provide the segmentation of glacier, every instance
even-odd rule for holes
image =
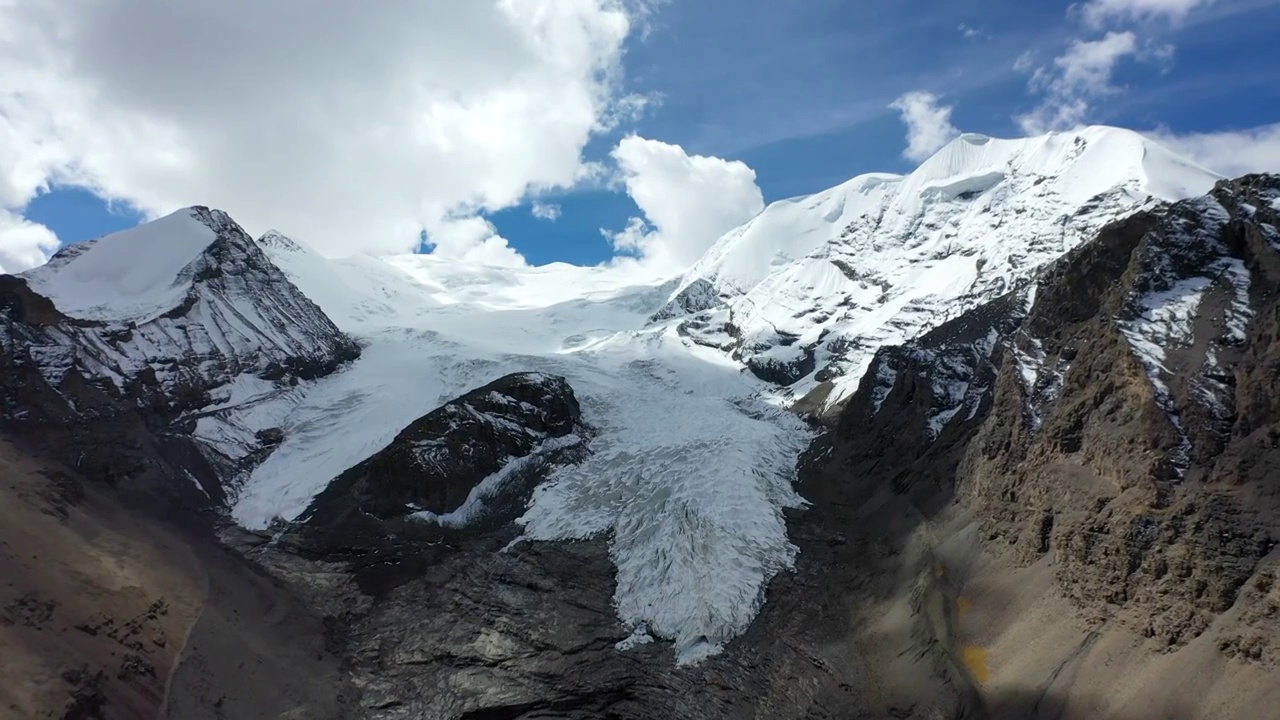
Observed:
[[[302,397],[281,394],[274,403],[254,403],[219,420],[248,433],[279,426],[285,441],[252,473],[232,511],[237,522],[254,529],[297,517],[329,480],[387,444],[402,427],[449,399],[513,371],[540,371],[567,377],[594,432],[586,461],[557,470],[538,490],[520,522],[527,541],[609,537],[618,572],[617,607],[623,623],[675,641],[681,661],[698,661],[744,630],[758,610],[768,580],[792,564],[796,549],[787,539],[782,509],[804,505],[793,488],[795,460],[811,438],[800,418],[763,400],[764,385],[722,353],[693,344],[678,335],[674,323],[650,324],[647,317],[667,299],[669,281],[618,288],[630,271],[612,268],[501,269],[446,263],[424,256],[327,260],[295,242],[267,249],[276,265],[363,345],[362,358],[349,368],[314,384]]]

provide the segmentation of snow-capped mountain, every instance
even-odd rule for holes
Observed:
[[[108,379],[121,388],[136,381],[155,386],[159,392],[175,395],[177,387],[198,394],[226,385],[247,374],[269,381],[318,377],[359,353],[353,344],[270,263],[254,241],[223,212],[191,207],[137,228],[64,248],[45,265],[20,275],[34,292],[47,298],[66,319],[59,331],[63,344],[76,352],[75,360],[90,376]]]
[[[798,398],[818,388],[813,405],[830,405],[854,392],[877,347],[906,341],[1029,280],[1039,268],[1090,238],[1105,224],[1148,204],[1201,195],[1219,178],[1134,132],[1106,127],[1013,141],[968,134],[957,138],[907,176],[879,174],[859,176],[839,186],[811,196],[774,203],[755,219],[724,236],[683,278],[675,297],[656,319],[687,315],[686,334],[706,344],[728,350],[760,377],[788,388],[788,396]]]
[[[193,424],[204,427],[226,405],[291,391],[299,382],[320,378],[359,355],[359,348],[276,268],[250,236],[223,212],[199,207],[182,210],[142,226],[65,248],[44,265],[8,281],[10,313],[0,319],[0,333],[18,362],[36,366],[50,386],[57,390],[70,373],[104,385],[150,413],[148,423],[181,432]],[[261,437],[239,435],[198,445],[205,457],[223,476],[217,487],[198,486],[213,498],[234,491],[245,460],[265,450]]]
[[[852,393],[878,347],[917,336],[1031,279],[1040,268],[1090,237],[1104,224],[1151,203],[1205,192],[1216,177],[1132,133],[1105,127],[1023,140],[962,136],[908,176],[868,175],[814,196],[776,203],[746,225],[726,235],[682,278],[656,278],[637,284],[631,269],[562,265],[515,269],[465,265],[427,256],[326,258],[275,231],[253,242],[224,214],[195,207],[135,230],[67,249],[24,280],[66,319],[45,344],[29,344],[31,356],[54,385],[70,366],[124,387],[134,381],[152,384],[166,397],[195,388],[178,415],[203,447],[224,461],[231,517],[252,530],[297,520],[331,481],[385,449],[409,426],[454,398],[512,373],[541,372],[567,380],[590,430],[585,459],[555,468],[519,520],[525,542],[608,537],[618,577],[614,605],[632,635],[624,647],[667,637],[685,662],[706,658],[745,630],[760,608],[768,581],[795,561],[782,510],[805,505],[792,486],[797,458],[812,435],[778,398],[777,385],[788,387],[787,402],[831,380],[829,402]]]

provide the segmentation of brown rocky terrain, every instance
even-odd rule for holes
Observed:
[[[1220,184],[1211,197],[1135,214],[1047,268],[1036,281],[904,345],[880,350],[856,395],[822,422],[823,433],[801,460],[799,490],[812,505],[788,514],[789,534],[800,550],[795,570],[773,580],[763,610],[746,634],[700,665],[680,668],[663,642],[616,650],[630,633],[615,617],[608,541],[520,544],[512,519],[548,466],[591,450],[570,386],[550,376],[515,375],[464,396],[410,425],[390,446],[332,483],[300,524],[254,535],[201,514],[180,515],[177,530],[147,508],[121,501],[119,488],[145,488],[188,469],[183,454],[130,404],[70,372],[53,395],[44,378],[3,353],[6,421],[4,522],[3,703],[13,717],[315,718],[430,719],[598,718],[1199,719],[1274,717],[1280,700],[1280,309],[1280,177],[1252,176]],[[405,523],[405,513],[453,511],[512,458],[537,457],[525,473],[488,496],[486,523]],[[586,447],[544,458],[538,442],[580,433]],[[127,429],[116,466],[107,427]],[[69,392],[83,416],[63,410]],[[74,629],[95,618],[97,635]]]
[[[0,613],[0,715],[15,720],[60,719],[345,717],[338,660],[324,651],[322,623],[272,579],[215,544],[208,521],[194,516],[175,523],[143,507],[122,503],[110,485],[59,464],[36,460],[6,440],[0,442]]]
[[[1039,281],[1029,312],[1016,294],[939,329],[908,348],[882,350],[864,385],[814,452],[811,468],[849,488],[885,486],[919,510],[921,522],[908,541],[928,545],[947,588],[957,641],[952,653],[995,717],[1269,717],[1280,698],[1280,608],[1272,586],[1277,567],[1280,414],[1276,412],[1280,271],[1274,199],[1280,192],[1276,179],[1257,176],[1219,185],[1212,197],[1122,221],[1048,270]],[[1154,380],[1124,331],[1142,314],[1143,299],[1198,278],[1204,290],[1189,335],[1163,338],[1164,360]],[[930,442],[928,419],[956,406],[960,409]],[[1244,267],[1250,280],[1243,292],[1224,267]],[[1249,318],[1246,329],[1232,331],[1232,316]],[[976,393],[938,392],[959,382]]]

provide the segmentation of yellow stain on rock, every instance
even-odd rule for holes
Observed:
[[[978,646],[968,645],[963,647],[962,656],[963,663],[972,676],[981,684],[985,684],[989,681],[991,674],[987,650]]]
[[[956,605],[958,614],[963,617],[963,616],[967,615],[972,608],[972,602],[967,598],[962,596],[958,598]]]

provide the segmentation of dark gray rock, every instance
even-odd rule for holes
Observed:
[[[718,291],[711,282],[700,277],[684,288],[661,309],[651,317],[651,321],[661,321],[683,316],[696,314],[708,310],[719,307],[723,304]]]
[[[580,406],[566,379],[539,373],[518,373],[504,377],[453,400],[410,424],[385,448],[341,475],[316,497],[300,519],[310,544],[332,551],[383,546],[390,526],[409,533],[435,523],[405,517],[424,512],[439,516],[458,510],[485,479],[494,484],[475,507],[475,515],[464,524],[471,526],[510,523],[523,509],[534,486],[552,465],[580,460],[590,432],[582,423]]]

